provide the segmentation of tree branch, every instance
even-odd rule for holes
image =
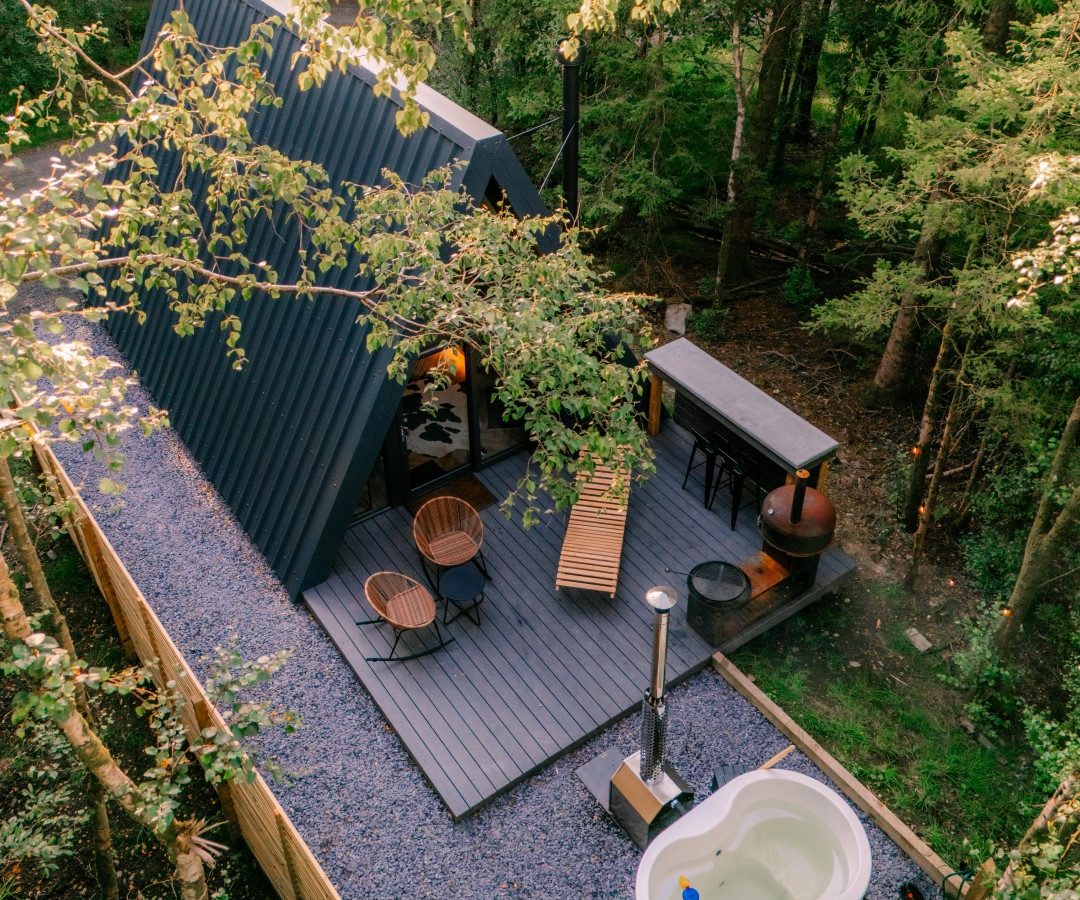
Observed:
[[[26,0],[19,0],[20,4],[26,10],[29,20],[62,44],[101,77],[119,87],[131,100],[136,96],[129,86],[120,78],[101,66],[75,42],[70,40],[64,33],[39,17],[31,3]]]

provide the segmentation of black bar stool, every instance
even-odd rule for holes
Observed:
[[[707,506],[710,510],[716,494],[722,485],[727,484],[730,490],[731,502],[730,529],[735,531],[738,513],[745,506],[760,507],[760,491],[758,469],[754,461],[737,451],[719,449],[720,469],[711,495],[707,501]],[[747,479],[753,483],[754,493],[752,500],[745,504],[741,501]]]
[[[707,509],[711,506],[712,498],[715,494],[714,479],[717,458],[721,451],[717,443],[713,440],[700,434],[696,430],[691,430],[695,440],[685,473],[682,488],[685,489],[691,472],[702,465],[705,465],[705,480],[703,502]],[[695,463],[696,457],[699,451],[703,454],[703,461]]]

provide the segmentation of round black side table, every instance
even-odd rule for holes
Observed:
[[[449,624],[465,614],[479,626],[480,624],[480,606],[484,599],[485,579],[479,570],[471,564],[466,564],[443,571],[439,584],[439,594],[445,602],[443,624]],[[457,608],[457,612],[450,618],[449,613],[451,603]]]

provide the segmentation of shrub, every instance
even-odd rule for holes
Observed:
[[[0,872],[9,872],[27,863],[34,863],[40,873],[47,876],[57,871],[61,860],[76,853],[81,834],[90,817],[87,807],[79,800],[85,796],[87,774],[75,761],[68,745],[52,723],[32,718],[25,726],[25,757],[16,762],[26,768],[17,790],[19,797],[12,814],[0,824]],[[15,783],[6,782],[5,790],[16,790]]]
[[[1080,770],[1080,632],[1080,612],[1072,611],[1070,626],[1067,630],[1070,651],[1067,655],[1060,683],[1067,697],[1062,714],[1058,717],[1028,708],[1024,714],[1024,724],[1028,739],[1036,754],[1035,767],[1043,788],[1048,792],[1054,790],[1062,778]]]
[[[696,336],[710,343],[718,343],[724,340],[731,317],[730,309],[723,307],[711,306],[704,309],[695,311],[690,318],[689,326]]]
[[[894,463],[884,475],[884,485],[886,496],[889,506],[898,521],[902,519],[904,513],[903,506],[907,493],[907,488],[913,462],[912,454],[906,450],[897,450],[894,459]]]
[[[786,301],[797,309],[805,311],[817,304],[822,295],[815,283],[812,274],[806,266],[798,266],[790,270],[783,286],[783,291]]]
[[[966,569],[974,579],[981,595],[1003,601],[1009,596],[1022,560],[1024,545],[1024,536],[989,527],[963,538],[961,543]]]
[[[981,731],[993,736],[1015,723],[1020,710],[1014,674],[1001,657],[993,643],[993,638],[1000,616],[998,604],[984,600],[974,618],[963,624],[970,644],[953,658],[954,675],[945,677],[946,682],[968,693],[967,712],[972,721]]]
[[[979,488],[972,498],[971,519],[975,532],[961,540],[966,565],[982,595],[1004,601],[1011,592],[1022,558],[1024,546],[1037,499],[1037,489],[1049,464],[1050,454],[1043,441],[1037,439],[1025,441],[1006,456],[1002,464],[992,477],[983,478]]]

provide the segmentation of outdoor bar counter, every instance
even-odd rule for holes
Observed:
[[[666,380],[676,387],[675,421],[695,432],[718,432],[764,463],[761,487],[768,491],[802,468],[811,472],[812,483],[822,490],[829,463],[839,446],[836,441],[684,337],[648,352],[645,357],[652,374],[649,413],[649,433],[654,434],[659,430],[662,382]]]

